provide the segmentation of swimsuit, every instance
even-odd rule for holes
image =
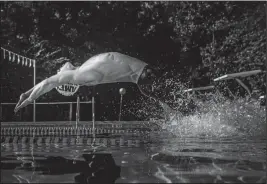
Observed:
[[[122,54],[115,52],[108,52],[110,53],[105,53],[94,56],[85,62],[79,69],[82,70],[85,66],[87,70],[91,70],[100,74],[101,74],[102,78],[97,81],[98,84],[110,83],[121,82],[126,82],[137,83],[144,69],[148,64],[142,61],[132,57]]]

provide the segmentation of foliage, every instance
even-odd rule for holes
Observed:
[[[94,55],[102,52],[115,51],[127,54],[145,61],[155,67],[163,77],[163,81],[171,78],[179,78],[181,82],[185,83],[190,87],[196,87],[202,85],[209,85],[215,77],[229,73],[258,69],[265,69],[266,53],[266,16],[265,12],[266,2],[211,2],[207,1],[197,2],[161,2],[157,1],[153,2],[10,2],[4,1],[1,6],[1,40],[2,46],[26,56],[34,58],[38,61],[38,81],[55,73],[64,62],[69,61],[76,65],[82,64],[85,60]],[[261,94],[265,89],[265,77],[249,77],[248,82],[255,88],[260,89]],[[54,98],[54,95],[46,95],[43,99]],[[131,95],[137,96],[134,89]],[[102,93],[106,94],[104,88]]]

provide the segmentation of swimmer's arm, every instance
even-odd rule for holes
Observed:
[[[30,90],[26,92],[26,96],[28,92],[30,94],[22,103],[17,105],[14,111],[16,112],[20,109],[26,106],[31,103],[39,97],[44,94],[48,92],[54,88],[62,84],[68,82],[63,80],[62,80],[60,76],[59,75],[55,75],[51,77],[44,80],[36,85],[35,87]]]

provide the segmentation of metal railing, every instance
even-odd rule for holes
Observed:
[[[79,101],[79,99],[77,96],[77,101],[75,102],[37,102],[34,104],[39,105],[54,105],[69,104],[69,121],[72,121],[73,108],[73,104],[77,104],[76,113],[76,126],[79,121],[80,113],[80,104],[92,104],[94,107],[94,103],[96,102],[88,101]],[[4,117],[2,116],[3,114],[2,109],[2,105],[16,105],[16,103],[0,103],[0,117]],[[30,103],[33,104],[35,103]],[[94,111],[94,108],[93,109]]]
[[[251,91],[248,86],[243,83],[240,78],[248,77],[254,75],[260,74],[262,73],[266,74],[266,71],[260,70],[253,70],[251,71],[247,71],[236,73],[226,74],[217,78],[213,79],[214,82],[217,82],[231,80],[236,80],[239,85],[245,89],[249,96],[251,96]],[[211,85],[209,86],[200,87],[196,88],[192,88],[184,90],[185,93],[188,92],[202,91],[206,90],[210,90],[215,88],[215,86]],[[264,96],[259,97],[259,99],[264,99],[266,95],[262,95]],[[231,94],[233,94],[229,88],[227,88]]]

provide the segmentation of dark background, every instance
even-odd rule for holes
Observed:
[[[170,79],[176,80],[188,87],[197,87],[211,84],[212,79],[225,74],[257,69],[265,69],[266,53],[266,2],[260,2],[1,2],[1,46],[14,52],[37,60],[37,82],[56,73],[57,69],[68,60],[77,67],[93,55],[110,51],[120,52],[142,60],[155,67],[159,75],[163,76],[161,82],[163,83]],[[142,95],[134,84],[109,84],[97,86],[96,109],[96,120],[118,120],[120,94],[118,92],[119,88],[125,87],[128,91],[124,97],[123,120],[140,120],[145,118],[127,110],[136,102],[140,101]],[[1,52],[1,102],[17,102],[20,94],[33,86],[33,68],[15,64],[3,58],[3,52]],[[68,120],[68,105],[37,105],[37,120]],[[81,96],[81,101],[91,100],[92,87],[80,87],[79,91],[72,97],[61,96],[55,89],[36,100],[40,102],[57,101],[76,101],[77,95]],[[28,106],[15,116],[13,112],[14,106],[5,105],[2,109],[3,120],[10,121],[22,120],[27,121],[32,121],[32,105]],[[259,76],[246,78],[245,83],[252,87],[259,95],[264,94],[265,82],[264,74]],[[91,120],[91,104],[81,104],[81,120]],[[242,97],[246,94],[233,82],[228,82],[227,86]],[[216,86],[223,91],[226,82]],[[163,89],[167,93],[169,89]]]

